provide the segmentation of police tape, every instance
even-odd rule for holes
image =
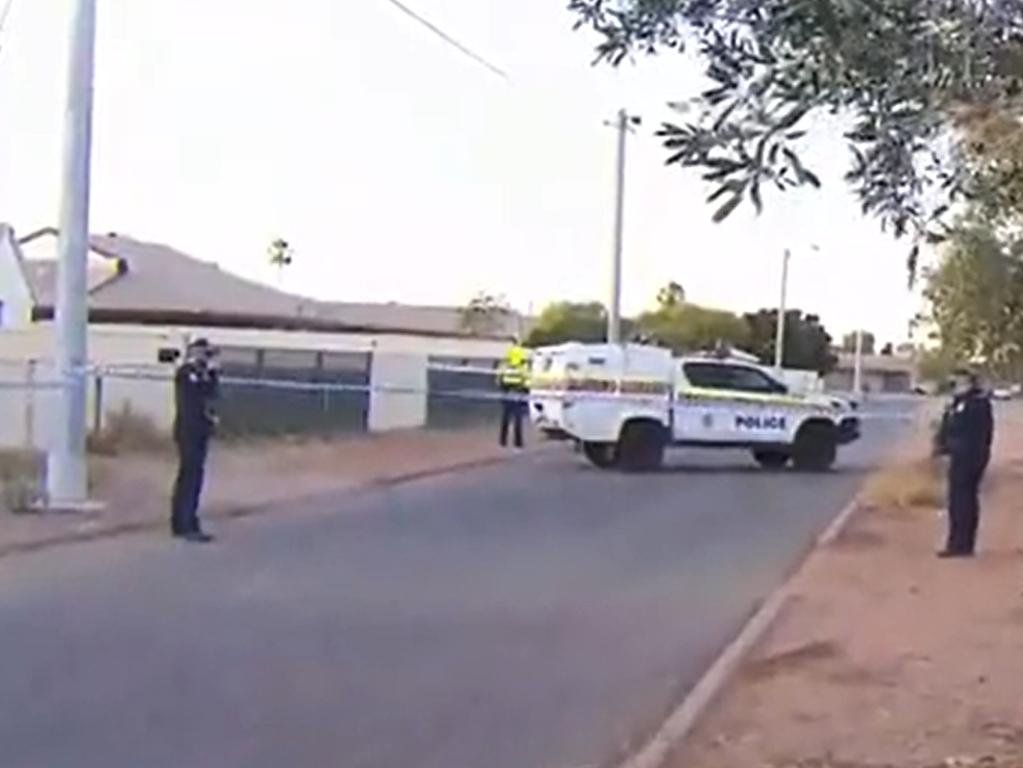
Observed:
[[[839,414],[865,421],[889,421],[912,423],[927,418],[925,409],[918,408],[926,399],[895,395],[872,398],[859,408],[850,410],[830,408],[823,404],[774,404],[769,402],[740,400],[732,401],[724,397],[704,401],[689,399],[673,399],[667,394],[546,390],[528,393],[468,387],[453,388],[381,383],[356,383],[332,381],[302,381],[291,379],[221,375],[220,384],[230,387],[323,394],[329,393],[354,394],[425,395],[430,398],[479,402],[533,404],[540,407],[558,404],[564,407],[572,407],[591,402],[637,404],[646,407],[672,407],[723,411],[754,410],[761,413],[766,411],[795,412],[810,408],[824,414]],[[170,384],[174,375],[164,367],[142,366],[90,366],[79,370],[91,379],[137,381]],[[0,381],[0,390],[61,390],[65,380],[50,378],[27,381]],[[494,370],[461,366],[429,365],[427,371],[479,374],[494,377]],[[884,409],[899,403],[905,407],[899,411]]]

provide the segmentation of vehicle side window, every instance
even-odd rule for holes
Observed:
[[[733,383],[731,388],[739,391],[770,394],[779,393],[783,391],[782,385],[756,369],[740,367],[733,367],[731,370]]]
[[[713,363],[686,363],[683,367],[684,374],[688,382],[694,387],[706,389],[732,389],[732,379],[729,373],[729,367]]]
[[[723,365],[712,363],[686,363],[683,368],[686,378],[692,386],[699,388],[768,394],[784,392],[782,385],[756,369],[732,365]]]

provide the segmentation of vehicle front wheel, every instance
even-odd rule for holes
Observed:
[[[600,469],[612,469],[618,462],[617,446],[613,443],[584,442],[582,446],[583,453],[591,464]]]
[[[793,461],[796,468],[801,471],[818,472],[826,471],[832,468],[837,458],[837,438],[836,431],[833,425],[822,423],[811,423],[804,426],[798,433],[793,450]]]
[[[787,465],[791,458],[789,454],[785,452],[776,450],[757,450],[753,452],[754,460],[765,470],[781,470]]]

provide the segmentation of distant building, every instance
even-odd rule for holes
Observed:
[[[884,393],[910,393],[916,385],[916,365],[913,356],[897,355],[863,355],[862,360],[862,385],[865,392]],[[827,390],[847,392],[852,391],[854,386],[855,355],[843,352],[838,354],[838,363],[833,371],[825,377],[825,386]]]

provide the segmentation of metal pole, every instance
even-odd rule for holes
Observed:
[[[621,330],[620,325],[621,303],[622,263],[623,237],[626,136],[628,128],[628,116],[624,108],[618,111],[616,127],[618,131],[616,183],[616,196],[614,242],[612,273],[611,299],[609,312],[607,337],[610,344],[617,344],[621,342]]]
[[[62,382],[54,415],[55,430],[48,460],[47,485],[49,505],[57,507],[76,507],[86,503],[87,485],[85,450],[86,422],[87,302],[87,264],[89,241],[89,206],[93,85],[96,15],[96,0],[76,0],[72,27],[64,144],[63,184],[60,215],[59,254],[56,312],[56,367]]]
[[[790,250],[786,249],[783,255],[779,309],[777,319],[775,349],[775,370],[781,372],[783,368],[784,354],[786,308],[787,296],[787,287],[789,263],[791,255]]]
[[[858,397],[862,397],[862,366],[863,344],[863,333],[862,329],[858,329],[855,333],[854,377],[853,380],[853,386],[854,394]]]

